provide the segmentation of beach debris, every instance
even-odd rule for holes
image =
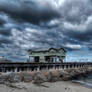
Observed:
[[[24,85],[12,83],[7,82],[3,84],[14,89],[27,89]]]
[[[50,75],[49,80],[51,82],[55,82],[60,80],[60,72],[56,70],[52,70],[51,72],[50,70],[49,77]]]
[[[56,69],[45,71],[46,70],[42,71],[27,72],[13,73],[4,73],[0,74],[0,84],[11,83],[27,82],[32,82],[36,84],[40,84],[44,82],[51,82],[62,81],[63,80],[64,81],[73,80],[77,79],[81,77],[88,77],[86,76],[90,73],[92,73],[92,67],[88,68],[90,67],[85,67],[83,68],[78,68],[70,69],[58,70],[54,70]]]
[[[0,84],[3,84],[8,81],[8,75],[7,74],[3,74],[1,75],[0,76]]]
[[[19,74],[22,76],[22,80],[25,82],[31,82],[33,80],[33,76],[29,73],[28,72],[24,72]]]
[[[8,76],[8,80],[10,83],[14,83],[19,82],[17,83],[22,82],[22,77],[17,73],[10,73]]]
[[[47,78],[40,72],[36,72],[34,76],[34,83],[39,84],[40,83],[47,82]]]

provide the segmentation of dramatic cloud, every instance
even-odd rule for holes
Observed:
[[[12,1],[8,0],[7,1],[5,0],[1,0],[0,3],[1,1],[0,6],[0,11],[7,13],[7,14],[13,18],[15,18],[15,20],[20,21],[24,21],[31,22],[37,24],[43,21],[49,21],[51,19],[55,18],[60,17],[60,15],[58,11],[51,6],[51,3],[50,5],[48,1],[41,2],[43,1],[39,0],[35,1],[37,0],[10,0]]]
[[[30,49],[46,49],[51,47],[55,47],[60,48],[58,47],[63,47],[69,51],[69,50],[74,51],[78,50],[79,52],[79,54],[82,50],[84,51],[88,51],[92,49],[92,5],[92,1],[90,0],[43,0],[0,0],[0,55],[2,55],[6,56],[11,59],[16,60],[26,60],[28,57],[27,50]]]

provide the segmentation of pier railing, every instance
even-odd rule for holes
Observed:
[[[15,72],[28,71],[36,71],[43,70],[56,69],[64,69],[77,68],[81,68],[79,67],[83,68],[81,67],[87,67],[91,66],[92,68],[92,63],[87,62],[89,63],[74,63],[76,62],[72,63],[73,62],[69,63],[0,63],[0,72]]]

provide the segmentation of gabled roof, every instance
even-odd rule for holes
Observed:
[[[53,49],[53,50],[58,51],[62,49],[65,53],[67,51],[63,48],[58,48],[60,49],[54,48],[50,48],[47,50],[31,50],[31,49],[27,51],[30,52],[36,52],[34,53],[38,52],[36,53],[43,52],[48,52]]]
[[[65,51],[65,52],[67,51],[63,48],[58,48],[60,49],[55,48],[49,48],[49,52],[51,49],[53,49],[57,51],[61,50],[61,49]]]

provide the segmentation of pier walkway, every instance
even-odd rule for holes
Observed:
[[[80,68],[84,67],[88,67],[91,66],[92,68],[92,63],[71,63],[73,62],[69,63],[28,63],[20,62],[22,63],[16,62],[18,63],[0,63],[0,72],[15,72],[28,71],[32,71],[43,70],[56,69],[64,69],[77,68],[82,67]]]

